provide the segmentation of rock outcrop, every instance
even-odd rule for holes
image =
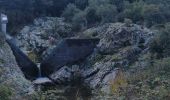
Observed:
[[[102,54],[113,54],[118,52],[120,48],[122,48],[130,46],[134,46],[138,47],[142,49],[147,49],[149,41],[153,36],[153,32],[152,32],[148,29],[144,27],[137,25],[133,24],[129,26],[125,26],[127,25],[123,23],[109,23],[98,27],[92,28],[89,29],[82,33],[80,33],[80,38],[81,36],[90,37],[97,37],[101,39],[101,40],[98,46],[99,50]]]
[[[109,93],[112,83],[117,76],[121,71],[119,70],[124,69],[128,69],[129,66],[138,60],[138,57],[143,54],[147,53],[149,46],[150,41],[154,35],[155,34],[148,29],[144,27],[134,24],[133,24],[126,26],[126,24],[122,23],[108,23],[103,25],[89,29],[76,35],[71,35],[77,38],[98,38],[101,40],[100,41],[92,55],[86,58],[87,59],[80,63],[76,62],[70,65],[61,67],[59,70],[54,72],[50,77],[54,82],[61,84],[67,84],[77,83],[77,80],[75,80],[75,76],[80,81],[89,86],[93,89],[96,90],[96,89],[100,89],[105,93]],[[42,42],[38,39],[30,38],[26,36],[23,34],[24,38],[17,38],[21,41],[25,41],[20,43],[23,43],[23,48],[32,48],[42,50],[37,44],[41,45],[48,42],[47,38],[40,38],[39,36],[43,35],[47,32],[39,32],[39,35],[36,35],[37,32],[36,29],[39,26],[38,31],[45,30],[39,27],[43,25],[42,22],[44,21],[39,21],[38,20],[39,24],[34,24],[29,30],[27,27],[27,31],[22,32],[20,33],[25,33],[25,34],[31,32],[32,37],[39,37],[41,41],[46,41],[46,42]],[[58,39],[56,36],[55,40],[59,40],[63,38],[61,35],[62,32],[54,31],[57,33]],[[42,47],[46,47],[45,51],[48,51],[48,49],[52,47],[51,45],[46,44],[46,45]],[[74,69],[75,68],[71,65],[75,65],[79,66],[77,71],[71,70]],[[67,34],[66,36],[71,37],[71,36]],[[44,28],[47,27],[45,24]],[[51,33],[46,33],[48,34],[47,36]],[[49,54],[51,52],[49,49]]]
[[[33,24],[29,26],[25,26],[21,31],[16,38],[20,41],[17,41],[17,42],[20,48],[27,53],[30,52],[32,52],[39,56],[42,56],[42,58],[46,57],[51,51],[55,46],[54,44],[59,43],[57,42],[63,38],[64,38],[68,37],[73,36],[72,29],[70,24],[64,23],[62,18],[52,17],[43,17],[45,18],[41,18],[35,19]]]
[[[98,27],[88,29],[82,33],[79,34],[79,38],[80,37],[100,38],[100,41],[97,47],[97,49],[95,53],[89,57],[87,59],[84,63],[86,70],[89,69],[93,70],[98,69],[99,71],[95,74],[85,80],[85,82],[90,84],[89,85],[94,89],[99,88],[106,93],[108,93],[108,92],[111,87],[112,83],[117,75],[118,75],[121,69],[128,69],[128,67],[132,64],[137,61],[139,56],[147,52],[149,47],[149,43],[152,38],[153,38],[154,34],[153,32],[152,32],[148,29],[138,25],[133,24],[129,26],[124,25],[126,24],[120,23],[109,23]]]

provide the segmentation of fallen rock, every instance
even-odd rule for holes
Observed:
[[[70,81],[71,83],[71,76],[72,74],[70,68],[69,68],[66,66],[63,67],[54,73],[49,77],[53,80],[54,80],[55,83],[60,84],[69,84]]]

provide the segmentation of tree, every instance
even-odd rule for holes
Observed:
[[[143,20],[143,15],[142,14],[144,2],[142,1],[138,2],[136,2],[126,5],[126,7],[124,11],[123,12],[124,18],[126,18],[131,19],[134,23],[135,21],[135,23],[140,21]]]
[[[164,26],[166,27],[158,33],[155,37],[150,45],[150,52],[153,54],[157,54],[157,57],[160,57],[158,58],[163,57],[169,57],[170,55],[170,23],[168,23]]]
[[[154,25],[159,24],[165,23],[165,19],[166,20],[163,14],[160,10],[159,6],[151,4],[149,5],[144,5],[143,10],[143,14],[144,20],[146,24],[146,26],[150,27]]]
[[[97,14],[101,19],[101,23],[115,22],[116,19],[115,18],[118,12],[117,13],[117,9],[116,6],[110,4],[106,4],[104,5],[100,5],[97,9]]]
[[[76,31],[84,29],[87,27],[87,21],[85,16],[86,16],[85,12],[82,11],[76,14],[75,15],[72,20],[73,26],[73,30],[77,30]]]
[[[110,3],[116,6],[118,11],[120,12],[123,11],[125,4],[125,0],[110,0]]]
[[[83,10],[84,9],[86,8],[88,4],[88,0],[75,0],[75,4],[78,8]]]
[[[80,12],[80,8],[79,10],[74,4],[69,4],[63,12],[62,15],[65,19],[67,22],[71,22],[73,18],[75,15],[76,14]]]
[[[88,9],[87,7],[85,11],[86,13],[86,17],[88,25],[90,25],[98,23],[102,20],[100,18],[97,14],[96,9],[95,7],[88,7]]]

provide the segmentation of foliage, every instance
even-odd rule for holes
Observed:
[[[125,18],[124,21],[125,25],[128,27],[130,27],[132,23],[132,20],[130,19]]]
[[[8,25],[9,27],[10,32],[17,33],[18,29],[20,29],[22,25],[32,22],[34,18],[44,16],[62,16],[66,18],[66,20],[71,22],[72,24],[72,19],[77,12],[82,11],[82,13],[86,14],[86,19],[88,23],[87,26],[91,26],[109,22],[122,21],[123,23],[124,18],[126,18],[130,19],[135,23],[141,24],[145,24],[148,27],[150,27],[157,24],[165,24],[165,22],[169,22],[170,20],[170,13],[169,8],[170,10],[170,4],[169,0],[47,0],[49,1],[43,0],[6,0],[3,2],[1,2],[0,7],[0,11],[7,14],[10,20]]]
[[[80,9],[85,9],[88,5],[88,0],[75,0],[75,5]]]
[[[142,11],[144,3],[145,2],[140,1],[142,2],[135,2],[131,4],[128,4],[123,12],[124,13],[124,17],[127,18],[131,19],[132,20],[134,21],[132,22],[137,22],[141,20],[142,18],[143,20],[142,15]]]
[[[32,61],[36,63],[37,61],[38,63],[37,59],[38,61],[38,56],[34,53],[36,52],[31,51],[29,53],[28,51],[28,56]]]
[[[158,58],[162,57],[166,57],[170,56],[170,51],[169,53],[170,49],[169,46],[170,48],[170,25],[168,22],[165,26],[165,28],[159,31],[160,32],[156,35],[152,41],[152,43],[150,45],[150,51],[152,54],[156,54]]]
[[[69,4],[65,10],[64,10],[62,15],[65,19],[66,21],[71,22],[75,14],[80,12],[80,10],[73,4]]]
[[[84,13],[84,17],[86,18],[87,24],[88,27],[86,28],[96,25],[97,25],[110,22],[122,21],[123,22],[125,18],[132,20],[133,23],[141,24],[147,26],[147,27],[151,27],[155,25],[161,24],[165,24],[165,22],[169,22],[170,20],[170,13],[168,10],[170,7],[168,6],[169,2],[170,1],[151,0],[147,1],[143,0],[88,0],[88,4],[84,7],[83,8],[83,9],[80,7],[75,3],[75,4],[77,7],[82,9],[80,12]],[[77,0],[78,4],[84,4],[84,2],[87,2],[87,0],[81,0],[83,1]],[[72,20],[71,18],[70,20]]]
[[[97,17],[98,15],[101,19],[101,23],[103,23],[114,22],[115,21],[115,17],[117,13],[117,9],[116,6],[110,4],[106,4],[104,5],[100,5],[97,9]]]
[[[124,96],[127,98],[132,99],[136,98],[140,99],[153,100],[169,100],[170,96],[169,94],[170,92],[170,79],[169,81],[170,73],[170,58],[163,58],[165,59],[158,60],[154,59],[153,62],[153,64],[148,64],[148,66],[147,67],[143,69],[139,69],[137,66],[136,69],[132,69],[136,71],[133,72],[133,75],[131,72],[127,72],[126,74],[128,82],[128,83],[127,87],[122,87],[124,88],[119,89],[119,96]],[[147,59],[146,61],[148,61]]]
[[[87,15],[83,12],[80,12],[76,14],[75,15],[72,19],[73,26],[73,30],[80,30],[85,29],[87,25],[87,21],[85,17]]]
[[[114,94],[120,93],[118,92],[121,87],[126,87],[127,86],[127,82],[123,72],[122,71],[118,71],[116,77],[112,82],[111,80],[111,92]]]
[[[10,98],[12,95],[12,91],[9,87],[2,85],[0,85],[0,100],[11,100],[11,98]]]
[[[85,9],[86,15],[86,17],[88,25],[92,25],[100,22],[101,20],[99,16],[97,14],[96,8],[94,7],[88,7]]]

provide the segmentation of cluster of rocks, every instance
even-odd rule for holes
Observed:
[[[147,53],[149,46],[150,39],[152,39],[154,35],[155,34],[148,29],[134,24],[130,26],[126,26],[125,24],[121,23],[110,23],[101,26],[89,29],[84,32],[79,34],[77,37],[82,38],[95,38],[100,38],[100,41],[96,49],[92,55],[88,57],[85,61],[81,62],[81,64],[76,64],[72,66],[65,66],[51,75],[50,78],[58,84],[63,84],[67,85],[72,84],[76,84],[76,82],[83,82],[80,84],[85,84],[89,86],[90,86],[90,88],[96,90],[94,89],[100,88],[104,93],[108,93],[110,92],[110,88],[112,84],[111,81],[114,81],[115,77],[117,77],[117,76],[122,68],[125,69],[136,61],[137,61],[139,56],[142,54]],[[71,69],[74,69],[75,65],[76,65],[79,70],[76,71]],[[78,81],[75,80],[80,80]]]
[[[79,37],[83,37],[100,38],[100,41],[97,47],[97,50],[89,57],[87,59],[84,63],[87,68],[95,71],[96,69],[100,70],[97,73],[90,77],[84,80],[94,89],[98,87],[100,87],[104,92],[108,92],[111,85],[110,81],[114,81],[114,79],[118,73],[120,69],[126,69],[132,64],[136,61],[137,61],[139,56],[143,54],[148,52],[149,44],[154,35],[154,33],[148,29],[138,25],[134,24],[127,26],[123,23],[110,23],[97,27],[88,29],[82,33],[79,34]],[[84,71],[87,72],[88,74],[88,71]]]
[[[100,40],[99,44],[98,44],[96,49],[92,55],[88,57],[84,61],[79,64],[75,63],[74,65],[78,66],[78,70],[71,70],[75,67],[71,65],[62,66],[63,67],[51,75],[50,74],[50,78],[54,82],[58,84],[64,84],[68,85],[70,84],[74,84],[76,76],[79,81],[78,82],[82,81],[93,89],[99,88],[103,91],[107,93],[111,85],[110,81],[114,81],[114,80],[120,69],[124,68],[128,68],[128,66],[138,60],[139,56],[147,52],[149,47],[149,43],[152,38],[154,34],[148,29],[141,26],[134,24],[129,25],[131,26],[127,26],[123,23],[108,23],[97,27],[91,28],[79,34],[75,37],[82,38],[99,38]],[[36,51],[40,52],[41,51],[50,53],[50,48],[54,46],[49,45],[49,36],[52,36],[56,42],[64,37],[70,37],[74,36],[71,30],[71,26],[68,24],[64,24],[60,18],[61,23],[57,26],[53,23],[60,20],[57,18],[43,18],[41,19],[36,19],[33,25],[27,26],[22,30],[18,37],[17,37],[20,43],[20,47],[24,50],[25,49],[32,48]],[[39,53],[42,54],[44,53]]]
[[[152,32],[148,29],[144,27],[134,24],[133,24],[130,26],[126,26],[126,24],[122,23],[108,23],[101,26],[93,28],[91,28],[87,30],[81,34],[80,32],[80,38],[81,36],[86,37],[97,37],[101,39],[101,40],[98,46],[101,53],[106,54],[113,54],[118,52],[120,48],[122,48],[130,46],[134,46],[138,47],[142,49],[146,49],[147,48],[151,38],[153,37],[154,33]]]
[[[25,26],[16,37],[17,42],[19,47],[24,51],[27,52],[27,51],[31,51],[41,56],[43,55],[43,57],[50,52],[53,47],[54,49],[56,43],[63,38],[65,38],[73,35],[71,25],[66,23],[64,23],[62,18],[50,17],[46,17],[42,18],[39,18],[34,20],[33,24],[28,26]]]

